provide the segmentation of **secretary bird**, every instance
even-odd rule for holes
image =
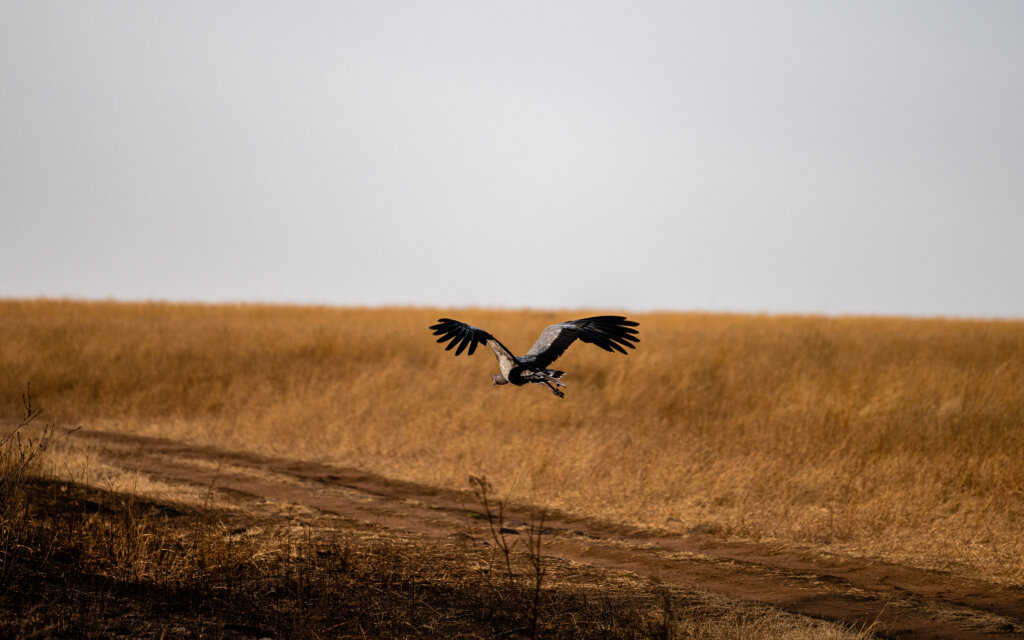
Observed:
[[[546,368],[564,353],[575,340],[593,344],[609,352],[627,353],[623,347],[633,349],[639,340],[636,336],[638,323],[621,316],[604,315],[574,320],[548,326],[525,355],[518,357],[487,331],[449,318],[440,318],[438,323],[429,327],[438,338],[438,344],[450,341],[445,350],[456,348],[455,355],[461,355],[468,347],[468,355],[473,355],[478,344],[486,344],[495,353],[501,373],[493,376],[493,385],[511,384],[521,386],[527,383],[544,384],[558,397],[563,398],[565,393],[557,388],[566,386],[560,379],[565,372]]]

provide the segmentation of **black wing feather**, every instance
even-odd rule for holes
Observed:
[[[493,337],[486,331],[449,318],[440,318],[438,323],[429,327],[435,335],[440,336],[437,340],[438,344],[450,341],[446,346],[444,350],[449,351],[455,348],[455,356],[461,355],[468,347],[468,355],[472,355],[475,351],[478,344],[484,344]]]

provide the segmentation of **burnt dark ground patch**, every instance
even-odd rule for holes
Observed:
[[[309,522],[294,518],[269,518],[232,510],[169,505],[75,484],[36,480],[26,483],[19,517],[1,552],[3,583],[0,587],[0,637],[194,637],[233,638],[285,637],[528,637],[532,602],[525,566],[516,568],[516,578],[510,582],[487,545],[416,537],[365,526],[351,528],[339,520]],[[552,587],[542,590],[538,630],[545,636],[602,637],[662,637],[667,632],[661,609],[666,592],[655,584],[637,592],[636,587],[587,580],[581,587],[557,582],[558,567],[552,567]]]

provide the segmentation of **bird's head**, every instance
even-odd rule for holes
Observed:
[[[501,385],[508,384],[508,380],[504,378],[501,374],[495,374],[492,378],[492,385]]]

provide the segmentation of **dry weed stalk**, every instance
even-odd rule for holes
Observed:
[[[44,412],[38,406],[34,407],[30,383],[22,397],[24,413],[18,424],[8,433],[0,438],[0,496],[4,501],[4,510],[0,515],[6,515],[11,506],[15,493],[23,483],[28,469],[46,450],[54,438],[55,431],[54,424],[45,425],[39,438],[23,437],[22,433],[25,428],[39,417]]]
[[[8,575],[11,569],[12,547],[20,533],[25,528],[27,515],[23,502],[24,486],[32,470],[56,439],[56,427],[54,423],[45,424],[36,437],[23,435],[24,430],[43,414],[43,409],[34,403],[30,382],[21,396],[23,413],[17,425],[9,432],[0,437],[0,580]],[[81,428],[77,427],[64,436]]]
[[[512,550],[520,542],[518,530],[505,527],[505,512],[511,493],[511,487],[503,500],[496,501],[491,498],[493,487],[487,477],[470,475],[469,480],[487,518],[490,532],[496,549],[502,552],[505,562],[509,588],[514,597],[519,596],[512,565]],[[543,580],[547,572],[545,566],[542,552],[546,513],[542,510],[539,515],[539,521],[535,519],[528,523],[525,554],[532,571],[532,581],[530,595],[529,631],[531,638],[537,639]],[[514,533],[517,537],[510,545],[507,536]],[[491,565],[493,569],[493,551]]]
[[[543,562],[542,550],[544,527],[546,514],[542,509],[538,522],[531,522],[528,529],[527,546],[527,555],[533,571],[533,599],[531,604],[530,625],[531,638],[535,640],[538,636],[538,623],[542,582],[546,572]]]
[[[505,561],[506,573],[510,589],[515,594],[516,588],[511,560],[512,547],[518,542],[518,538],[510,544],[506,535],[512,533],[519,535],[513,530],[505,527],[504,518],[505,508],[510,497],[511,491],[505,496],[504,500],[494,501],[491,497],[493,486],[486,476],[479,476],[470,475],[469,480],[477,497],[484,509],[495,550],[501,551]],[[493,551],[490,571],[493,570]]]

